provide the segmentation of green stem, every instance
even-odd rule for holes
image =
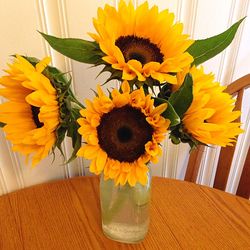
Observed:
[[[129,186],[125,185],[125,186],[114,187],[114,184],[112,180],[108,180],[106,181],[102,180],[104,188],[101,188],[101,197],[103,214],[102,219],[105,224],[109,224],[117,213],[119,212],[123,205],[129,195],[128,192],[130,192]],[[116,192],[118,192],[118,194],[114,201],[114,200],[111,193],[111,189],[112,189],[115,188],[120,189]]]
[[[71,89],[69,87],[69,92],[71,99],[74,103],[78,104],[78,106],[84,109],[85,109],[85,106],[80,102],[76,99]]]

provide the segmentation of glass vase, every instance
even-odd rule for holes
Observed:
[[[151,196],[151,174],[149,171],[147,177],[148,180],[146,185],[144,186],[138,183],[132,188],[128,183],[122,187],[121,185],[115,186],[114,180],[104,180],[103,176],[101,176],[100,185],[100,197],[102,216],[102,228],[105,235],[109,238],[116,241],[128,243],[136,243],[143,240],[147,233],[149,225],[149,208]]]

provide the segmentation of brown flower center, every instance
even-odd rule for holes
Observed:
[[[152,61],[162,63],[163,61],[164,56],[161,52],[159,48],[155,44],[151,43],[149,39],[137,37],[132,35],[128,36],[122,36],[117,39],[115,43],[120,49],[127,63],[130,60],[134,59],[141,62],[142,65]]]
[[[44,127],[44,123],[40,122],[38,117],[39,111],[40,113],[40,109],[41,108],[37,107],[31,105],[32,117],[34,122],[37,127],[37,128],[41,128],[43,125]]]
[[[106,114],[102,116],[100,124],[97,128],[98,137],[100,146],[108,155],[108,157],[117,160],[121,162],[133,162],[145,153],[145,144],[152,139],[153,129],[147,121],[145,115],[139,110],[128,105],[120,108],[116,108]]]

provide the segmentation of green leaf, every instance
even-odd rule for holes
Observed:
[[[121,79],[122,76],[121,71],[113,71],[111,72],[110,70],[111,74],[107,79],[102,85],[104,85],[110,81],[113,80],[117,80]]]
[[[91,64],[99,64],[103,55],[104,55],[99,48],[99,46],[94,42],[73,38],[59,38],[45,34],[41,32],[39,32],[43,37],[50,45],[52,48],[64,55],[70,58],[80,62]]]
[[[178,125],[180,122],[180,118],[176,112],[175,111],[172,105],[167,100],[160,98],[154,98],[154,104],[157,106],[163,103],[167,103],[168,105],[166,110],[161,114],[164,118],[169,119],[171,123],[170,124],[171,127],[174,126]]]
[[[176,145],[180,144],[181,142],[181,140],[179,138],[172,134],[170,134],[169,138],[170,138],[172,143]]]
[[[0,123],[0,128],[4,127],[6,124],[1,122]]]
[[[191,104],[193,99],[193,95],[192,91],[193,87],[193,83],[192,76],[189,74],[187,74],[183,83],[179,90],[171,94],[171,95],[168,101],[173,107],[176,112],[181,119],[187,110]]]
[[[62,126],[58,128],[56,132],[56,135],[57,139],[55,145],[60,151],[60,152],[64,157],[64,154],[62,148],[62,143],[65,137],[65,136],[67,129],[66,127]]]
[[[22,55],[21,56],[27,60],[34,66],[38,63],[39,63],[40,60],[34,57],[30,57]],[[16,57],[15,55],[14,57]]]
[[[194,60],[193,64],[197,66],[198,65],[206,61],[215,56],[224,50],[232,41],[236,33],[238,28],[241,23],[245,18],[245,17],[240,20],[234,24],[228,29],[224,32],[218,35],[205,39],[200,40],[196,40],[187,50],[188,53],[193,56]]]
[[[81,139],[82,139],[80,134],[77,134],[76,139],[74,142],[73,147],[74,150],[73,151],[69,159],[66,163],[68,163],[74,160],[75,158],[76,160],[77,155],[76,155],[81,146]]]

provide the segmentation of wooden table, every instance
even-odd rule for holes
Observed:
[[[138,244],[126,244],[115,242],[106,238],[102,233],[100,213],[99,194],[99,177],[80,177],[71,179],[53,182],[32,187],[9,194],[0,197],[0,249],[6,250],[17,249],[73,249],[151,249],[250,249],[250,201],[213,189],[187,182],[154,177],[151,210],[151,222],[149,232],[144,241]]]

